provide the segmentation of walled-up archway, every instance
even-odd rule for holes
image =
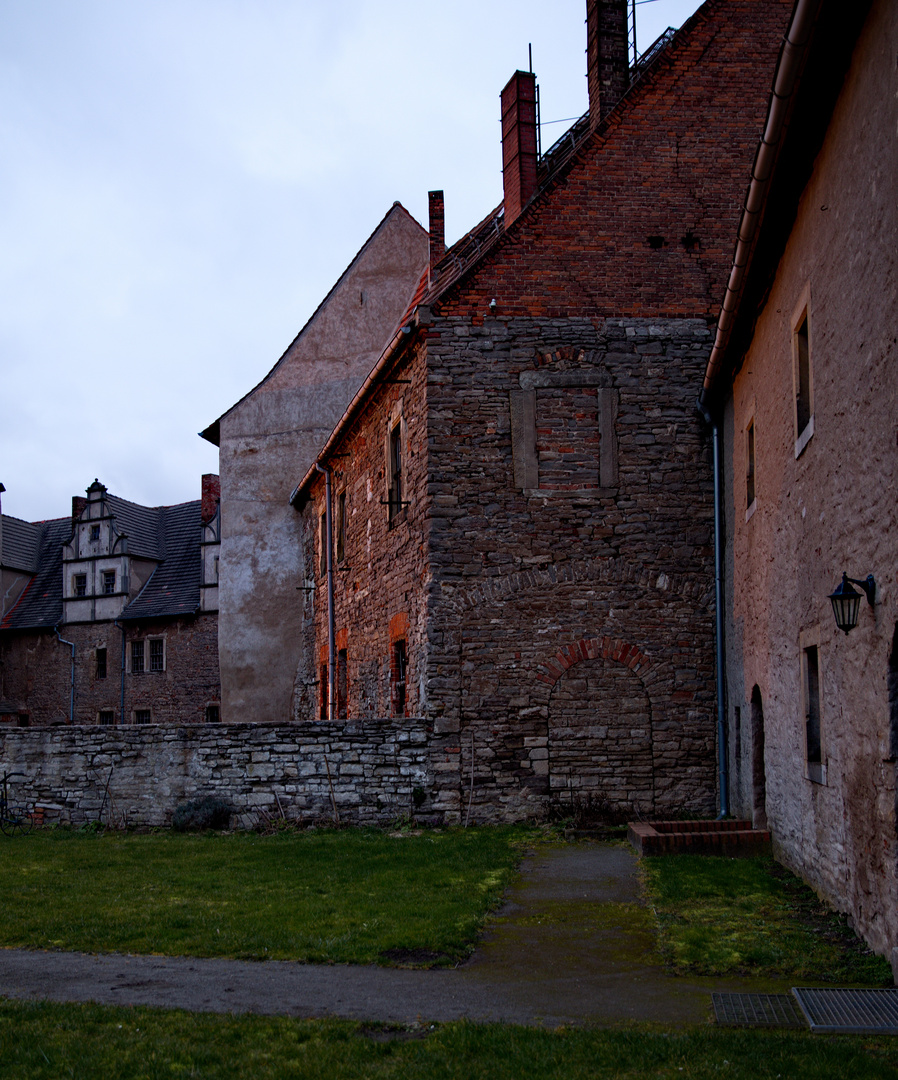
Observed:
[[[556,680],[549,696],[548,729],[548,765],[550,793],[560,800],[589,797],[607,803],[610,809],[628,813],[635,811],[650,813],[654,805],[654,778],[652,736],[652,705],[642,681],[630,666],[611,657],[599,655],[577,661]]]

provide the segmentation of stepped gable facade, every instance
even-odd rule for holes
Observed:
[[[898,93],[898,8],[888,0],[843,5],[835,0],[802,0],[796,5],[766,122],[766,148],[755,169],[729,292],[702,393],[720,433],[724,512],[729,793],[733,812],[770,826],[776,855],[835,906],[898,973],[898,576],[898,512],[895,501],[898,337],[898,234],[896,112]],[[837,626],[829,596],[840,588],[843,573],[857,598],[856,626],[843,633]],[[872,574],[870,599],[861,585]]]
[[[217,638],[217,586],[219,535],[218,476],[205,475],[200,500],[174,506],[147,508],[114,496],[97,480],[87,489],[86,496],[72,498],[72,516],[33,524],[0,514],[0,570],[4,605],[0,625],[0,720],[20,727],[59,724],[145,724],[218,722],[220,710]]]
[[[219,447],[222,534],[219,627],[223,717],[230,722],[290,722],[295,685],[301,676],[304,597],[313,586],[302,560],[300,523],[288,500],[297,477],[309,467],[327,436],[393,336],[427,269],[428,234],[398,202],[394,204],[275,366],[259,384],[200,434]]]
[[[625,1],[587,3],[590,111],[543,159],[536,156],[534,75],[517,71],[502,94],[504,204],[447,252],[443,248],[442,193],[432,192],[428,285],[293,492],[303,529],[306,579],[315,587],[302,593],[305,665],[294,694],[294,716],[352,721],[387,715],[423,717],[440,749],[423,809],[484,820],[525,818],[549,801],[591,800],[621,815],[709,812],[715,804],[713,493],[710,442],[694,411],[695,389],[708,360],[714,316],[727,279],[739,209],[791,3],[780,0],[710,0],[633,70],[627,64]]]

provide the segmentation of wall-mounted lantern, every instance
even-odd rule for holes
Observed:
[[[843,571],[842,580],[837,588],[829,597],[831,601],[837,627],[847,635],[857,624],[861,595],[858,591],[852,588],[852,584],[859,585],[863,590],[870,605],[874,605],[875,595],[875,581],[872,574],[863,580],[851,579]]]

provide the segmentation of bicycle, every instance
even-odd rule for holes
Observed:
[[[32,814],[24,808],[11,806],[8,797],[8,780],[15,776],[25,776],[26,774],[19,772],[4,772],[2,778],[2,795],[0,795],[0,829],[5,834],[11,836],[28,834],[33,826]]]

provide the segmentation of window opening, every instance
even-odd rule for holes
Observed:
[[[811,765],[821,763],[821,721],[818,646],[810,646],[804,650],[804,677],[807,763]]]
[[[402,473],[403,461],[401,439],[401,422],[397,422],[390,431],[390,486],[388,499],[389,509],[389,520],[393,523],[403,508],[403,480]]]
[[[328,675],[328,667],[327,663],[320,664],[319,675],[319,716],[322,721],[328,720],[328,692],[329,688]]]
[[[134,722],[137,724],[150,724],[151,720],[151,710],[147,709],[137,709],[134,713]]]
[[[83,597],[87,595],[87,578],[86,574],[76,574],[73,578],[73,594],[77,597]]]
[[[751,507],[755,500],[755,430],[754,419],[749,424],[747,430],[747,445],[746,450],[747,454],[746,467],[746,504],[747,508]]]
[[[327,531],[326,512],[322,512],[319,519],[319,544],[320,550],[319,571],[322,576],[326,574],[327,570]]]
[[[150,672],[160,672],[164,671],[164,643],[163,639],[151,639],[149,643],[150,649]]]
[[[103,592],[107,595],[114,594],[116,590],[116,571],[103,571]]]
[[[92,524],[90,530],[90,538],[91,542],[95,542],[99,540],[100,534],[100,528],[99,524]]]
[[[108,726],[113,725],[115,717],[113,710],[101,710],[99,713],[99,722],[101,725]]]
[[[345,559],[346,534],[346,491],[344,490],[339,493],[337,503],[336,544],[336,558],[339,563]]]
[[[206,723],[220,723],[220,706],[215,704],[206,705],[205,714],[205,719]]]
[[[391,663],[391,671],[393,686],[393,711],[395,716],[405,716],[407,699],[407,648],[405,639],[399,639],[393,643]]]
[[[340,649],[337,655],[337,719],[346,719],[348,715],[348,692],[347,649]]]
[[[98,648],[96,651],[96,679],[105,679],[107,676],[107,648]]]
[[[143,640],[131,641],[131,671],[133,675],[138,675],[144,673],[144,644]]]
[[[811,423],[813,412],[809,336],[809,319],[806,311],[794,333],[795,375],[795,395],[796,441],[800,441]],[[813,431],[807,431],[808,438]]]

